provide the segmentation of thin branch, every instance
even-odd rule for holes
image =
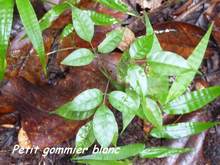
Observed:
[[[60,49],[47,53],[47,57],[48,56],[52,54],[54,54],[58,52],[62,52],[70,50],[73,50],[77,48],[74,47],[70,47],[66,48]]]
[[[110,81],[108,78],[108,80],[105,91],[104,96],[103,104],[107,103],[106,102],[106,98],[109,87]]]

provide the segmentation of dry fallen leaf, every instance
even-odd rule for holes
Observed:
[[[89,88],[98,88],[104,91],[105,87],[107,83],[105,78],[99,71],[97,67],[93,64],[85,67],[72,69],[64,79],[57,81],[57,85],[51,86],[47,84],[41,85],[35,85],[29,82],[22,78],[16,78],[9,81],[6,85],[1,88],[1,92],[3,97],[11,101],[13,108],[20,113],[21,119],[21,123],[22,127],[26,133],[32,145],[42,148],[49,146],[53,146],[62,142],[69,139],[74,136],[79,127],[85,122],[83,121],[66,121],[62,118],[55,115],[50,115],[48,112],[55,110],[56,108],[73,99],[77,95],[83,91]]]
[[[204,164],[203,147],[204,142],[206,134],[206,132],[201,133],[201,134],[189,137],[179,139],[175,140],[171,140],[163,141],[163,145],[170,147],[177,147],[182,148],[186,147],[193,148],[193,152],[190,152],[185,154],[175,155],[171,157],[164,158],[162,162],[164,162],[162,164],[176,165],[176,164],[180,165],[187,164]],[[201,121],[207,121],[211,118],[207,111],[202,110],[186,115],[182,116],[180,120],[177,121],[180,122],[185,122],[194,121],[192,122]]]
[[[162,2],[162,0],[137,0],[137,3],[142,7],[140,8],[153,10],[161,6]]]
[[[159,24],[154,25],[155,31],[163,49],[175,52],[181,55],[186,58],[190,55],[199,42],[203,36],[205,32],[205,31],[198,27],[190,24],[178,22],[169,22],[165,23]],[[214,48],[216,48],[214,44],[210,42],[208,49],[207,49],[205,57],[209,57],[213,55],[216,49]]]
[[[25,129],[21,128],[19,131],[18,136],[18,142],[20,147],[22,148],[29,149],[33,147],[27,135],[27,132],[23,130]]]
[[[135,40],[135,35],[129,28],[125,27],[124,30],[124,32],[122,40],[118,46],[118,48],[122,51],[124,51],[129,48],[130,44]]]

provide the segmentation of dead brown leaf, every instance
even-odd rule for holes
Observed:
[[[148,9],[153,10],[159,8],[161,6],[162,0],[137,0],[137,3],[144,9]]]

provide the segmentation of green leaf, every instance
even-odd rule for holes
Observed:
[[[212,87],[203,89],[189,93],[184,94],[186,95],[181,96],[174,100],[170,102],[166,105],[163,107],[163,111],[167,113],[168,114],[184,114],[192,112],[201,108],[211,102],[215,99],[220,96],[220,86],[215,86],[217,87]]]
[[[154,34],[154,30],[152,26],[149,18],[145,10],[144,12],[144,20],[146,27],[146,34],[149,35],[153,35]]]
[[[88,49],[84,48],[79,48],[81,49],[78,49],[74,51],[61,62],[61,64],[71,66],[83,66],[87,65],[91,63],[95,57],[93,53]]]
[[[117,145],[119,135],[118,132],[118,127],[117,130],[116,130],[112,140],[112,145],[116,147]]]
[[[165,104],[169,89],[169,81],[168,77],[159,75],[150,75],[148,78],[148,95],[155,99],[156,100],[158,100],[162,105]]]
[[[119,0],[110,0],[112,1],[106,0],[95,0],[98,2],[109,8],[120,11],[125,13],[128,12],[128,6],[121,1]]]
[[[121,132],[122,134],[124,132],[127,127],[132,121],[132,120],[135,118],[136,114],[126,112],[122,112],[123,127],[123,128]]]
[[[109,101],[112,106],[116,109],[120,111],[120,112],[131,113],[135,114],[135,112],[139,107],[140,103],[138,104],[134,101],[132,97],[131,97],[127,94],[123,92],[119,91],[114,91],[109,94]]]
[[[6,56],[8,45],[8,43],[12,26],[13,17],[14,5],[14,0],[0,0],[0,79],[1,81],[4,77],[6,66],[7,68]]]
[[[119,23],[119,21],[115,18],[109,15],[105,14],[90,10],[85,11],[89,14],[87,15],[91,15],[90,16],[95,25],[111,25]]]
[[[99,144],[103,147],[108,147],[111,143],[115,134],[116,131],[118,131],[118,128],[117,123],[115,119],[114,115],[109,108],[104,105],[101,105],[97,110],[94,116],[93,121],[93,126],[94,134]]]
[[[84,91],[77,96],[76,96],[72,102],[72,103],[69,108],[73,109],[71,110],[74,111],[79,111],[77,112],[84,111],[89,111],[96,108],[102,103],[103,99],[103,93],[99,89],[93,88],[95,89],[89,89]]]
[[[81,93],[81,94],[74,98],[74,100],[65,104],[58,108],[57,109],[54,113],[53,111],[52,114],[56,114],[66,119],[71,120],[83,120],[88,118],[93,115],[95,111],[94,109],[99,105],[100,105],[103,99],[103,95],[101,91],[98,89],[89,89],[85,91]]]
[[[124,31],[123,29],[116,29],[118,30],[114,30],[108,33],[107,34],[105,39],[100,43],[98,47],[98,51],[101,53],[108,53],[112,52],[115,48],[117,48],[118,45],[122,40],[123,35]]]
[[[142,36],[136,39],[131,45],[129,51],[131,58],[138,59],[145,59],[148,53],[150,52],[153,45],[153,41],[154,39],[153,35],[148,35],[150,36]]]
[[[123,128],[122,132],[121,130],[121,135],[124,131],[134,118],[138,112],[138,110],[140,106],[140,98],[134,91],[130,89],[126,89],[126,92],[128,95],[129,96],[134,100],[138,108],[137,111],[136,109],[134,114],[133,111],[122,112]]]
[[[92,123],[91,121],[89,122],[85,125],[80,128],[76,136],[76,138],[75,142],[76,148],[89,148],[95,141],[95,137],[93,131]]]
[[[144,150],[145,146],[144,144],[129,144],[129,145],[118,147],[114,149],[116,149],[118,148],[118,153],[109,153],[105,154],[103,153],[99,153],[91,155],[84,156],[75,158],[72,159],[75,160],[122,160],[131,157],[135,156],[139,153]]]
[[[105,161],[101,160],[81,160],[83,161],[78,161],[78,163],[82,163],[90,165],[132,165],[132,163],[128,161],[116,161],[112,160],[114,161],[108,160]]]
[[[133,65],[129,67],[127,72],[126,81],[137,93],[138,94],[141,96],[146,96],[147,94],[147,90],[148,88],[147,83],[147,79],[146,75],[144,71],[144,69],[137,65]]]
[[[60,107],[55,111],[50,114],[55,114],[64,118],[68,120],[83,120],[87,119],[92,116],[95,112],[95,110],[94,109],[89,111],[84,111],[76,112],[78,111],[73,111],[72,106],[72,102],[68,102],[70,103],[67,103]]]
[[[191,70],[193,69],[189,66],[187,61],[182,57],[174,53],[167,51],[158,51],[148,57],[147,62],[148,63],[150,72],[153,72],[162,75],[169,75],[167,76],[173,75],[177,75],[187,71]]]
[[[123,122],[123,128],[122,133],[125,130],[128,125],[132,120],[135,116],[136,112],[138,109],[140,105],[140,99],[133,100],[133,98],[127,94],[123,92],[119,91],[114,91],[109,94],[109,101],[110,103],[113,107],[121,112],[122,112]],[[135,96],[133,97],[137,97],[139,96]]]
[[[213,127],[219,123],[216,122],[189,122],[185,123],[181,123],[169,125],[165,126],[161,128],[155,128],[151,131],[150,135],[156,138],[160,138],[175,139],[182,138],[184,137],[193,135],[198,134],[212,127]]]
[[[126,50],[122,55],[120,60],[116,67],[118,68],[116,68],[117,70],[117,80],[122,83],[126,82],[125,81],[125,77],[127,76],[127,71],[130,64],[130,56],[128,52]]]
[[[81,1],[82,0],[66,0],[71,6],[79,4]]]
[[[88,42],[91,42],[94,35],[94,24],[92,20],[87,12],[74,7],[72,10],[72,13],[73,25],[76,32],[79,36],[82,39]]]
[[[61,37],[62,39],[66,37],[71,34],[74,30],[74,28],[72,24],[67,24],[69,25],[66,25],[61,34]]]
[[[142,102],[143,111],[147,119],[150,123],[152,123],[153,126],[158,127],[162,127],[163,120],[162,115],[162,113],[159,107],[155,101],[149,98],[145,98],[147,99],[143,99]]]
[[[183,74],[177,76],[176,79],[176,80],[172,85],[167,98],[167,103],[172,100],[183,94],[194,78],[202,62],[203,58],[205,54],[206,49],[208,45],[210,36],[212,31],[213,25],[211,25],[209,29],[198,45],[194,50],[191,55],[187,60],[187,61],[189,64],[194,70],[195,71],[190,71]]]
[[[33,46],[37,53],[40,59],[41,64],[43,68],[45,75],[46,73],[46,58],[43,39],[41,32],[41,29],[36,15],[32,6],[29,0],[16,0],[17,7],[23,24],[26,32],[33,45]]]
[[[141,106],[140,106],[137,112],[136,113],[136,114],[140,119],[145,120],[146,120],[146,117],[143,111],[143,107]]]
[[[178,148],[162,147],[149,147],[151,148],[146,148],[145,150],[140,153],[140,157],[143,158],[162,158],[175,155],[178,154],[186,153],[192,151],[192,149],[190,148]]]
[[[146,26],[146,30],[147,36],[153,35],[153,44],[151,50],[148,54],[148,56],[149,56],[157,52],[158,51],[162,51],[162,49],[159,42],[157,37],[155,33],[154,32],[153,28],[150,22],[148,15],[147,15],[145,11],[144,13],[145,22]]]
[[[66,2],[56,5],[45,14],[40,20],[40,27],[42,31],[48,28],[52,25],[53,21],[57,19],[63,12],[70,8],[70,5],[67,3]]]

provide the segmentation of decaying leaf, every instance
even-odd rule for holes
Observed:
[[[69,74],[63,79],[57,82],[57,85],[53,86],[53,87],[46,84],[38,86],[34,85],[27,81],[22,78],[16,78],[8,82],[1,90],[2,95],[11,101],[13,106],[15,110],[19,111],[22,119],[22,127],[30,140],[32,145],[38,146],[41,148],[48,146],[52,146],[60,143],[70,138],[75,134],[77,130],[84,122],[74,121],[66,121],[59,117],[54,115],[50,115],[49,112],[69,101],[81,92],[89,88],[98,88],[104,90],[106,84],[106,80],[104,77],[97,69],[94,65],[90,65],[83,68],[78,68],[71,70]]]
[[[24,32],[20,32],[16,37],[16,38],[11,41],[10,47],[8,53],[7,59],[8,65],[6,75],[6,79],[9,79],[17,76],[21,76],[34,83],[40,83],[44,81],[45,82],[46,80],[44,75],[43,77],[43,71],[36,53],[32,47],[30,41],[26,38],[22,40],[22,38],[24,34]],[[44,40],[46,52],[49,52],[51,48],[54,41],[53,35],[55,35],[52,31],[48,31],[48,32],[44,34]]]
[[[155,25],[155,29],[159,40],[163,49],[170,51],[173,51],[181,55],[186,58],[190,55],[201,39],[202,37],[205,33],[202,29],[196,26],[185,23],[171,22],[167,22],[169,23],[164,23]],[[209,47],[206,52],[206,57],[211,57],[209,56],[213,55],[214,49],[214,45],[210,43]]]
[[[32,148],[32,145],[29,139],[26,130],[25,132],[23,128],[22,127],[19,131],[18,136],[18,142],[20,146],[21,147],[27,149]]]
[[[205,33],[205,31],[198,27],[187,23],[179,22],[167,22],[163,23],[155,24],[154,27],[155,32],[163,49],[169,51],[174,52],[181,55],[185,58],[186,58],[191,54],[193,50],[197,45]],[[129,26],[132,31],[139,36],[144,35],[146,31],[143,24],[139,22],[140,23],[135,22],[137,23],[133,25],[132,24]],[[205,57],[207,58],[213,55],[216,50],[216,45],[211,42],[210,43],[208,48],[206,51],[206,55]],[[142,29],[135,29],[137,28],[137,24],[139,25],[138,28],[143,27]]]
[[[143,9],[147,9],[145,8],[152,10],[153,10],[161,6],[162,2],[162,0],[137,0],[137,2]]]
[[[164,142],[164,145],[171,147],[186,147],[193,148],[193,152],[188,153],[186,154],[169,157],[163,160],[163,163],[166,164],[172,165],[179,164],[202,164],[204,163],[203,150],[203,145],[206,133],[207,132],[204,132],[200,134],[195,136],[185,138],[176,140],[172,140]],[[185,116],[181,118],[179,122],[184,121],[184,122],[193,121],[208,121],[210,117],[205,111],[199,111]]]
[[[118,47],[121,51],[124,51],[129,48],[130,44],[135,40],[135,34],[128,28],[124,28],[124,32],[122,40],[119,44]]]

